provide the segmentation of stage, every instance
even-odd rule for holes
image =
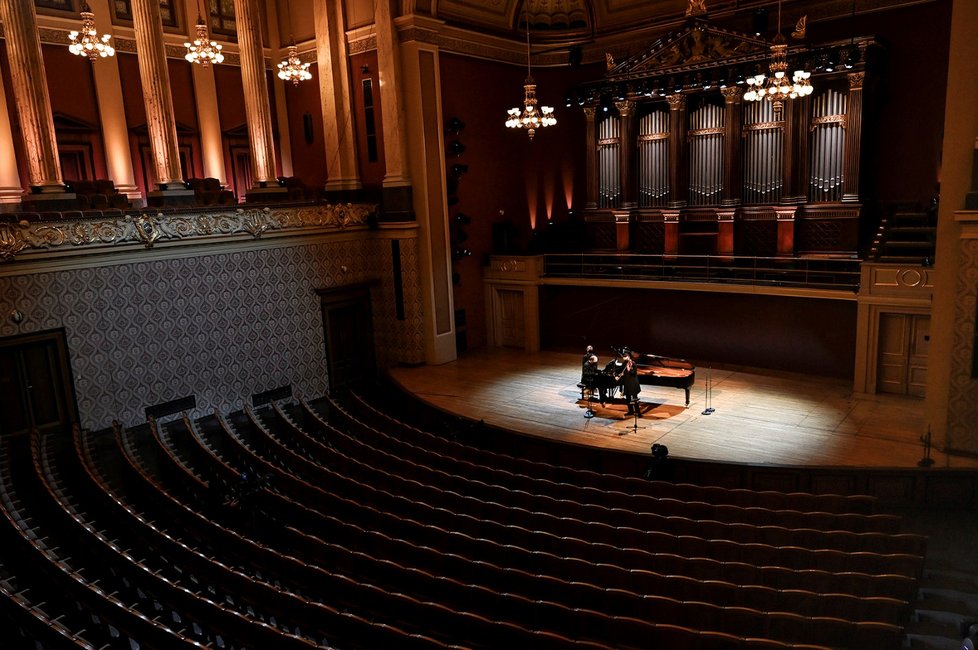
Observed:
[[[612,448],[647,454],[652,443],[666,444],[672,457],[757,464],[913,468],[925,454],[921,438],[926,432],[923,398],[883,394],[873,395],[854,394],[849,380],[813,377],[754,369],[711,368],[698,364],[689,407],[685,409],[683,389],[641,385],[642,418],[626,415],[623,401],[591,404],[595,417],[585,418],[587,403],[580,400],[581,354],[549,352],[529,353],[514,349],[494,348],[467,352],[456,361],[441,365],[390,369],[390,376],[407,390],[428,403],[464,417],[483,420],[493,425],[572,444]],[[978,468],[978,458],[948,456],[933,448],[934,467]],[[708,378],[712,387],[709,403],[715,411],[706,415]],[[609,360],[606,354],[599,359],[600,368]]]

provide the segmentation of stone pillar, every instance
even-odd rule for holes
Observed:
[[[253,187],[247,190],[248,201],[257,198],[269,198],[267,194],[286,194],[288,190],[279,186],[276,180],[275,156],[271,115],[262,41],[260,16],[257,2],[253,0],[234,0],[235,14],[248,133],[250,154],[252,159]]]
[[[674,208],[682,208],[687,204],[688,188],[687,183],[686,154],[685,156],[687,123],[686,98],[680,94],[666,96],[670,111],[669,159],[670,191],[670,200],[667,207]]]
[[[20,203],[23,192],[18,170],[14,143],[5,92],[2,84],[0,84],[0,211],[4,210],[3,204],[9,204],[8,209],[14,209],[15,205]]]
[[[194,64],[191,68],[197,115],[200,134],[201,154],[204,176],[218,179],[222,186],[227,186],[227,179],[217,95],[213,67]],[[185,0],[184,7],[187,18],[188,40],[192,41],[195,36],[194,30],[200,7],[199,0]]]
[[[587,180],[585,210],[593,210],[597,208],[598,187],[597,158],[597,146],[596,107],[587,105],[584,109],[586,121],[586,168]]]
[[[380,102],[383,130],[383,138],[386,172],[383,181],[383,210],[386,220],[412,218],[411,193],[411,181],[407,159],[407,135],[405,131],[405,113],[402,98],[399,42],[387,0],[375,4],[375,27],[376,33]]]
[[[978,381],[970,373],[974,349],[974,326],[978,271],[978,214],[962,211],[971,186],[976,142],[978,138],[978,85],[975,80],[978,57],[978,4],[971,0],[954,0],[952,8],[941,174],[941,198],[938,215],[935,270],[925,402],[925,414],[932,431],[934,446],[978,453],[978,434],[974,422],[978,409]]]
[[[450,226],[445,177],[444,129],[441,102],[439,51],[435,44],[442,22],[415,16],[405,16],[395,20],[401,42],[400,49],[409,162],[412,181],[413,208],[419,227],[418,245],[424,319],[425,359],[428,364],[445,363],[457,357],[450,241]]]
[[[192,191],[186,190],[180,165],[177,134],[163,38],[163,30],[159,4],[154,0],[132,0],[132,9],[137,52],[149,136],[153,159],[157,191],[148,193],[148,202],[152,205],[164,203],[173,198],[178,198],[178,202],[188,202],[192,200]]]
[[[102,136],[104,144],[108,178],[112,180],[117,190],[129,198],[138,200],[142,198],[136,183],[129,140],[118,61],[116,57],[106,57],[98,60],[93,66],[93,72]],[[109,0],[87,0],[94,14],[96,27],[99,34],[112,33],[112,26]]]
[[[622,200],[621,207],[625,210],[635,209],[638,205],[635,159],[636,144],[635,140],[636,120],[636,105],[634,101],[624,100],[614,103],[620,115],[619,155],[620,185]]]
[[[721,90],[725,103],[724,128],[724,158],[725,162],[722,206],[736,206],[742,203],[742,162],[741,158],[742,140],[742,90],[736,86],[731,86]]]
[[[35,191],[63,195],[66,189],[62,179],[52,112],[37,27],[34,3],[21,0],[0,0],[0,19],[3,25],[14,96],[27,157],[29,184]]]
[[[846,120],[845,149],[843,164],[843,202],[859,202],[859,185],[860,155],[862,132],[863,94],[864,72],[848,73],[849,90]]]
[[[348,67],[348,61],[343,13],[343,2],[318,2],[313,3],[317,51],[317,60],[324,125],[325,155],[327,166],[327,181],[325,189],[337,200],[354,199],[362,187],[357,166],[356,137],[354,133]]]
[[[275,116],[275,124],[278,134],[277,158],[279,172],[282,177],[290,177],[294,175],[288,105],[285,86],[294,84],[281,79],[275,74],[271,77]],[[288,43],[283,44],[280,38],[282,23],[287,16],[279,16],[280,7],[274,2],[264,2],[265,11],[264,15],[267,22],[268,42],[272,51],[277,52],[275,64],[288,57]],[[287,33],[291,33],[292,25],[286,25]],[[286,14],[291,15],[288,10]]]
[[[218,179],[223,187],[227,185],[227,177],[215,79],[213,67],[194,64],[192,68],[192,78],[196,102],[196,109],[200,133],[201,154],[204,176]]]

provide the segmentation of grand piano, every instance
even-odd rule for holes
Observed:
[[[685,406],[689,407],[690,397],[690,390],[695,380],[695,366],[688,361],[681,359],[628,351],[628,353],[636,367],[638,378],[640,384],[671,387],[685,389]]]

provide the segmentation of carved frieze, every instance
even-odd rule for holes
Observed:
[[[770,46],[762,40],[716,27],[698,19],[690,26],[661,39],[643,52],[619,63],[607,73],[610,79],[660,74],[698,67],[717,62],[728,64],[746,60],[767,58]]]
[[[840,124],[844,130],[848,125],[847,115],[843,114],[834,114],[832,115],[827,115],[814,117],[811,122],[810,130],[813,131],[819,126],[829,124]]]
[[[149,248],[160,242],[177,242],[222,236],[248,235],[256,239],[271,231],[298,231],[304,229],[329,229],[340,230],[350,227],[365,227],[369,216],[377,207],[364,204],[330,204],[298,207],[273,207],[236,209],[224,212],[212,211],[189,214],[141,213],[112,218],[72,220],[59,222],[36,222],[0,223],[0,262],[12,260],[21,254],[46,251],[89,249],[137,244]]]

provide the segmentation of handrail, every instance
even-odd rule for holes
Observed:
[[[724,255],[676,255],[624,253],[578,253],[574,254],[544,254],[543,278],[572,278],[612,280],[636,280],[654,282],[688,282],[843,290],[857,291],[860,283],[860,260],[853,257],[767,257]]]

